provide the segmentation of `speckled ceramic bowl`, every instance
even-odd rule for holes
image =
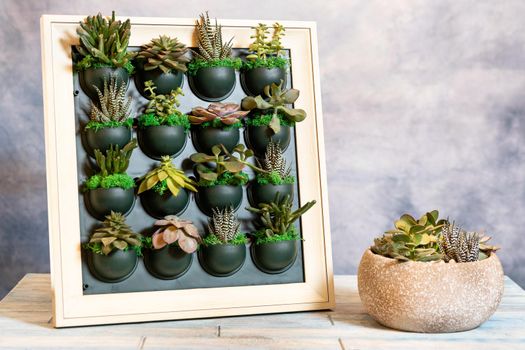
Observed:
[[[368,313],[378,322],[385,326],[396,329],[415,332],[438,333],[466,331],[477,327],[487,320],[496,310],[503,294],[504,276],[501,264],[497,256],[493,254],[485,260],[467,263],[423,262],[401,262],[375,254],[369,248],[363,255],[358,272],[358,287],[361,300]]]

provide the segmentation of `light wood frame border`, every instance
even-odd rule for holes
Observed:
[[[308,117],[296,126],[298,172],[300,176],[299,187],[302,201],[316,199],[318,204],[302,217],[305,283],[247,286],[92,295],[83,295],[81,267],[79,208],[76,158],[73,84],[70,46],[79,43],[75,31],[83,16],[44,15],[41,19],[42,60],[45,119],[46,160],[51,276],[54,314],[53,323],[55,327],[209,317],[326,309],[335,307],[325,164],[316,26],[314,22],[279,21],[287,28],[283,44],[291,50],[293,85],[302,92],[295,106],[306,110]],[[193,33],[195,20],[189,19],[132,17],[130,46],[138,46],[161,34],[175,36],[185,43],[194,45]],[[235,36],[234,47],[248,47],[252,29],[259,21],[220,19],[225,37]],[[270,25],[275,21],[261,21]]]

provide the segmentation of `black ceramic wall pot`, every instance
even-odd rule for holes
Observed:
[[[97,148],[103,153],[110,148],[111,145],[119,145],[120,148],[124,147],[131,139],[132,133],[131,128],[124,126],[118,127],[111,127],[100,129],[96,131],[93,129],[87,129],[85,133],[85,145],[86,151],[91,157],[95,157],[94,152]]]
[[[182,126],[169,126],[163,125],[159,126],[150,126],[138,129],[138,139],[140,147],[145,154],[149,157],[158,160],[164,155],[176,156],[182,152],[186,143],[187,137],[185,130]]]
[[[166,280],[174,279],[181,276],[187,272],[192,264],[193,254],[188,254],[183,251],[177,246],[166,246],[163,248],[158,250],[152,249],[144,252],[145,265],[149,273],[158,278]]]
[[[260,244],[252,244],[251,249],[252,261],[253,259],[255,265],[262,271],[269,274],[275,274],[282,273],[289,269],[296,260],[298,248],[297,248],[299,240],[290,240],[284,241]]]
[[[286,86],[286,70],[283,68],[267,68],[261,67],[259,68],[255,68],[242,71],[240,80],[244,91],[251,96],[256,96],[260,95],[264,96],[264,87],[273,83],[278,84],[283,80],[284,82],[283,86]]]
[[[157,94],[167,95],[172,91],[182,86],[183,82],[183,74],[179,71],[167,73],[163,73],[161,70],[157,69],[149,71],[146,71],[138,67],[135,76],[135,83],[139,91],[144,97],[149,98],[149,94],[144,91],[145,86],[145,82],[151,80],[154,84],[156,88],[154,91]]]
[[[264,155],[267,146],[271,139],[274,142],[279,143],[282,150],[286,150],[289,145],[291,137],[291,130],[289,126],[285,126],[281,125],[279,133],[273,134],[271,129],[267,126],[255,126],[249,125],[245,132],[245,138],[246,142],[251,149],[258,155]]]
[[[115,248],[109,255],[102,255],[90,252],[88,258],[88,265],[91,272],[96,278],[104,282],[113,283],[123,281],[133,274],[137,267],[138,262],[138,258],[135,251],[129,248],[126,252]]]
[[[222,128],[206,127],[204,128],[197,125],[192,132],[192,137],[193,143],[195,147],[198,152],[202,152],[208,154],[212,154],[211,150],[214,145],[223,144],[228,151],[232,151],[235,146],[239,143],[240,133],[238,128],[231,128],[227,130],[223,130]]]
[[[129,75],[127,71],[123,68],[117,68],[104,67],[100,68],[91,68],[79,71],[79,82],[82,89],[92,100],[98,100],[98,95],[94,86],[96,86],[103,93],[104,80],[109,81],[112,76],[116,78],[119,83],[125,83],[127,87],[129,84]]]
[[[261,185],[255,180],[249,187],[249,195],[248,197],[251,205],[256,206],[260,203],[270,203],[274,200],[277,193],[283,198],[288,194],[291,198],[293,194],[293,184],[287,184],[277,185],[269,184]]]
[[[201,99],[206,101],[213,102],[221,101],[231,95],[235,88],[236,79],[234,67],[205,67],[198,70],[195,75],[188,75],[190,87],[196,96]]]
[[[111,214],[111,211],[123,213],[125,216],[129,213],[133,207],[135,199],[134,189],[111,188],[107,189],[102,188],[98,188],[93,190],[89,190],[86,194],[86,206],[91,215],[97,219],[103,221],[107,215]]]
[[[202,212],[209,216],[213,215],[212,208],[218,208],[223,209],[229,207],[233,207],[236,211],[238,209],[242,201],[243,193],[243,186],[219,185],[211,187],[199,187],[196,198],[198,206]]]
[[[217,244],[219,245],[206,246],[202,246],[199,252],[199,258],[201,265],[205,271],[211,275],[218,277],[224,277],[232,275],[241,269],[244,263],[246,256],[246,248],[244,244],[240,245],[226,244]]]
[[[140,195],[141,203],[143,207],[149,215],[159,219],[169,215],[179,215],[186,209],[189,203],[189,195],[186,189],[180,189],[180,190],[177,196],[173,196],[169,190],[161,195],[153,190],[149,190],[144,192]]]

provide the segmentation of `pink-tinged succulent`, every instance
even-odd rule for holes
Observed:
[[[185,252],[189,254],[193,253],[198,248],[201,238],[196,227],[189,220],[185,220],[173,215],[169,215],[155,222],[155,226],[161,226],[152,236],[152,244],[154,249],[161,249],[167,245],[177,242],[180,248]]]
[[[249,113],[249,111],[240,111],[240,105],[232,103],[211,103],[208,108],[200,107],[193,108],[191,113],[189,116],[189,120],[191,124],[197,125],[201,124],[205,122],[212,122],[212,123],[216,120],[220,121],[223,125],[233,125],[239,121]]]

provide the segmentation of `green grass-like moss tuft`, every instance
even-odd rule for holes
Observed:
[[[162,125],[173,126],[182,126],[186,132],[190,129],[190,123],[188,119],[187,115],[181,114],[173,114],[165,118],[160,117],[154,114],[150,113],[151,114],[144,114],[138,117],[138,126],[142,128],[152,126],[158,126]]]
[[[264,229],[255,232],[254,234],[255,240],[255,244],[275,243],[275,242],[295,240],[299,240],[301,239],[294,226],[291,229],[283,234],[275,234],[269,237],[265,234]]]
[[[245,119],[246,123],[246,125],[251,126],[268,126],[273,118],[273,114],[269,113],[262,113],[258,114],[255,114]],[[293,127],[296,123],[292,121],[290,121],[280,114],[278,114],[278,117],[280,121],[280,125]]]
[[[81,245],[83,249],[88,250],[96,254],[102,255],[106,255],[102,252],[102,244],[100,243],[85,243]],[[122,250],[127,251],[131,249],[133,249],[138,257],[142,257],[142,247],[136,246],[129,246]]]
[[[128,118],[123,122],[112,121],[106,122],[100,122],[91,120],[86,124],[85,129],[85,130],[92,129],[96,132],[102,129],[107,128],[114,128],[124,126],[131,128],[133,124],[133,120],[132,118]]]
[[[80,61],[74,64],[74,68],[76,71],[80,71],[92,68],[120,68],[114,65],[97,62],[97,60],[90,55],[86,56]],[[128,73],[130,75],[134,74],[135,68],[131,62],[132,61],[128,61],[127,63],[122,66]]]
[[[198,59],[194,60],[187,65],[188,73],[193,76],[197,75],[198,70],[202,68],[225,67],[230,67],[236,69],[234,70],[239,70],[243,64],[240,58],[227,58],[223,59],[206,60]]]
[[[203,244],[207,246],[220,245],[225,243],[221,241],[218,237],[213,234],[208,234],[207,236],[203,238]],[[228,244],[239,245],[243,245],[248,243],[248,240],[245,234],[241,233],[240,233],[236,235],[234,239],[229,242],[228,243]]]
[[[104,177],[98,174],[96,174],[87,179],[85,183],[86,190],[93,190],[99,188],[109,189],[110,188],[116,188],[129,189],[135,187],[135,183],[133,179],[129,175],[125,174],[114,174]]]
[[[216,128],[220,128],[223,130],[229,130],[234,128],[238,128],[237,129],[242,127],[242,124],[240,120],[235,123],[231,125],[229,125],[222,123],[220,119],[216,118],[211,121],[204,122],[199,125],[199,127],[206,128],[211,127]]]
[[[276,68],[287,68],[289,65],[289,61],[287,58],[276,56],[271,56],[264,59],[258,58],[254,60],[248,60],[244,61],[241,69],[246,70],[257,68],[269,68],[267,69]]]
[[[261,185],[265,185],[269,184],[274,185],[293,184],[295,181],[294,177],[290,175],[283,178],[276,172],[274,171],[268,174],[262,173],[258,173],[256,176],[257,183]]]
[[[241,186],[245,185],[249,180],[248,174],[242,172],[235,174],[229,172],[225,172],[220,175],[216,180],[212,181],[205,180],[200,178],[197,184],[200,187],[213,187],[218,185],[222,185]]]

